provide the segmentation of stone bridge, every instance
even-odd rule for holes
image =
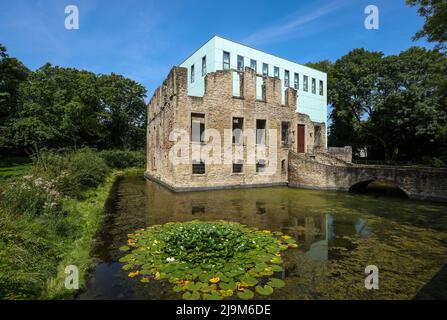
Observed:
[[[310,154],[299,154],[289,151],[289,172],[288,185],[292,187],[311,188],[315,189],[348,191],[358,187],[365,187],[370,183],[376,180],[387,181],[392,183],[406,193],[407,196],[412,199],[423,200],[447,202],[447,169],[389,166],[359,165],[343,161],[328,154],[320,153],[312,155]]]

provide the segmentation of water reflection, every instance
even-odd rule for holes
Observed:
[[[249,226],[283,232],[295,238],[299,244],[299,249],[286,254],[284,276],[288,285],[284,288],[276,291],[272,297],[277,299],[342,298],[362,298],[392,297],[407,298],[415,296],[422,283],[429,281],[447,261],[446,205],[418,203],[400,199],[371,197],[363,195],[282,188],[243,189],[185,193],[173,193],[155,183],[147,181],[139,177],[124,177],[118,183],[114,205],[108,217],[94,253],[100,263],[94,271],[85,291],[79,298],[86,299],[97,298],[120,299],[160,299],[179,298],[178,294],[173,293],[169,284],[158,282],[143,284],[136,280],[127,278],[118,260],[123,254],[117,249],[126,242],[127,235],[136,229],[171,221],[208,220],[223,220],[240,222]],[[362,292],[364,266],[373,262],[377,263],[400,276],[394,279],[394,273],[388,277],[394,283],[375,293]],[[401,293],[402,286],[407,286],[407,293]],[[400,253],[398,257],[394,250],[397,245]]]

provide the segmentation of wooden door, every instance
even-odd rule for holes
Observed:
[[[300,125],[299,123],[297,133],[297,152],[300,153],[305,153],[305,125]]]

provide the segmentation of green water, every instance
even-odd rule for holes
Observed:
[[[117,261],[124,254],[117,249],[126,243],[127,235],[136,229],[171,221],[188,221],[193,219],[237,221],[250,226],[281,231],[294,237],[300,245],[299,249],[288,250],[284,258],[285,273],[278,275],[286,281],[286,287],[276,290],[268,299],[447,299],[447,205],[412,201],[404,198],[396,197],[282,188],[239,189],[175,194],[139,176],[126,176],[117,181],[108,206],[108,213],[104,228],[98,236],[98,241],[94,254],[97,264],[89,279],[85,290],[79,295],[79,299],[180,299],[180,294],[172,292],[172,285],[162,281],[153,281],[146,284],[127,277],[127,272],[121,270],[122,264]],[[370,264],[379,268],[379,290],[369,290],[365,288],[365,268]]]

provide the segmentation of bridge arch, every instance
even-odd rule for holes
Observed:
[[[351,192],[357,192],[366,191],[367,188],[371,183],[376,182],[387,184],[384,186],[390,189],[394,189],[397,190],[406,197],[411,199],[410,194],[410,192],[404,187],[400,184],[395,181],[387,179],[383,179],[374,177],[375,178],[371,177],[370,178],[362,179],[353,183],[351,183],[350,187],[347,189]]]

